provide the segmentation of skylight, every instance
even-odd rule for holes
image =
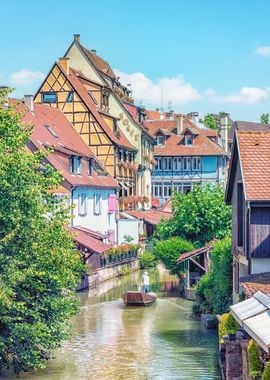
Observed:
[[[48,125],[45,125],[45,127],[51,134],[54,138],[58,138],[58,136],[56,132]]]

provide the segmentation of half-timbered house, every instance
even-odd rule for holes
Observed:
[[[117,119],[109,115],[105,118],[101,116],[102,111],[100,110],[102,98],[98,96],[98,85],[91,82],[82,74],[82,72],[70,67],[68,58],[62,58],[60,61],[55,63],[39,89],[35,97],[35,102],[41,104],[60,109],[93,152],[103,165],[108,173],[115,178],[120,186],[120,197],[130,198],[135,195],[136,187],[136,173],[137,167],[135,161],[135,156],[137,149],[131,144],[117,125]]]
[[[80,42],[80,35],[76,34],[65,55],[70,61],[70,65],[81,72],[88,81],[92,82],[92,86],[97,86],[92,90],[92,94],[96,99],[96,105],[105,121],[113,117],[115,118],[119,130],[126,138],[137,150],[135,157],[135,162],[134,171],[136,174],[136,191],[128,195],[135,195],[135,202],[138,207],[150,208],[151,203],[151,172],[153,169],[153,148],[155,142],[144,127],[141,113],[137,119],[133,112],[136,107],[132,105],[133,100],[131,96],[131,91],[121,83],[109,64],[109,63],[97,54],[96,50],[90,50],[84,47]],[[128,202],[126,191],[123,188],[120,194],[120,201]]]
[[[266,272],[270,272],[270,163],[269,159],[270,145],[270,132],[257,131],[246,131],[236,130],[233,145],[228,179],[226,193],[226,203],[232,205],[232,243],[233,265],[233,284],[234,302],[238,301],[238,295],[244,290],[241,286],[241,278]],[[259,124],[256,129],[260,129]]]

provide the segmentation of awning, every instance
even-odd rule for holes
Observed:
[[[179,263],[183,262],[191,258],[193,258],[204,253],[205,253],[209,252],[212,248],[211,244],[206,246],[202,247],[195,250],[184,253],[180,255],[176,261]]]
[[[251,337],[267,352],[269,352],[270,344],[270,297],[259,291],[252,297],[246,300],[234,305],[230,307],[232,315]]]
[[[126,190],[128,190],[128,188],[125,182],[119,182],[119,185]]]

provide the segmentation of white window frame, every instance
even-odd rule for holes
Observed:
[[[166,171],[171,171],[172,169],[172,158],[170,157],[164,157],[163,160],[163,170]]]
[[[173,160],[173,170],[176,171],[181,171],[182,167],[182,158],[180,157],[174,157]]]
[[[157,169],[158,171],[162,171],[163,167],[163,161],[162,157],[157,157]]]
[[[87,195],[84,193],[80,193],[78,196],[78,213],[80,216],[84,216],[87,215]]]
[[[193,157],[192,160],[192,170],[195,171],[200,171],[201,169],[201,157]]]
[[[162,183],[154,183],[153,185],[153,189],[154,197],[158,197],[158,198],[162,197]]]
[[[157,146],[164,146],[165,144],[165,136],[161,135],[158,135],[157,138]]]
[[[191,157],[183,157],[183,171],[190,171],[191,169]]]
[[[94,194],[94,198],[93,199],[94,205],[93,209],[94,215],[100,215],[102,212],[102,199],[100,194]]]
[[[191,134],[186,134],[185,136],[184,143],[186,146],[190,146],[193,145],[193,135]]]

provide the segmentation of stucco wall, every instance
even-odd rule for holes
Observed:
[[[138,223],[139,223],[137,219],[119,219],[118,222],[118,244],[120,244],[124,242],[124,235],[130,235],[134,240],[131,242],[135,244],[138,243],[139,237],[139,227]]]
[[[110,190],[92,189],[81,187],[77,187],[73,192],[73,203],[75,207],[73,211],[74,218],[73,221],[73,226],[82,226],[102,233],[106,233],[110,229],[115,231],[115,237],[116,235],[116,224],[115,213],[108,213],[108,198],[110,194],[115,194],[115,190]],[[78,198],[80,193],[86,194],[87,198],[87,214],[83,216],[78,214]],[[94,198],[95,194],[99,194],[101,197],[101,214],[99,215],[94,214]]]

